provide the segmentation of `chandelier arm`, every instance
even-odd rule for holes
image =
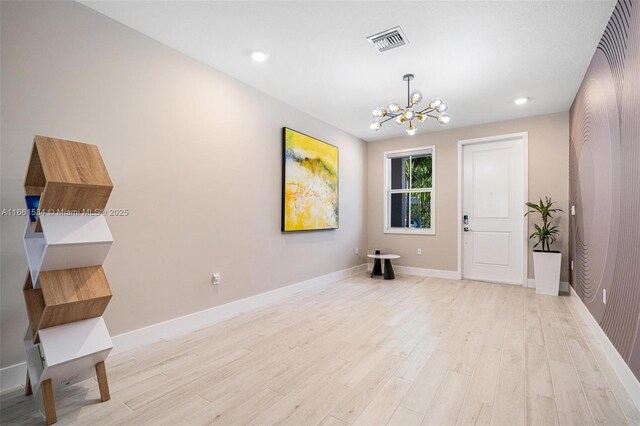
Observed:
[[[399,124],[405,124],[407,121],[409,125],[406,132],[411,136],[415,134],[415,127],[412,120],[419,114],[418,121],[423,122],[427,117],[435,119],[442,124],[447,124],[450,118],[442,112],[447,109],[441,100],[435,99],[433,103],[437,102],[437,108],[432,107],[430,102],[425,108],[417,112],[413,109],[422,99],[422,94],[416,91],[416,101],[412,103],[411,81],[414,77],[414,74],[405,74],[402,79],[407,81],[407,104],[405,108],[401,108],[397,103],[389,104],[392,108],[388,109],[377,108],[373,111],[374,121],[371,125],[371,130],[378,130],[382,124],[394,119]],[[407,112],[410,112],[409,118],[406,116]],[[443,108],[439,109],[441,105]],[[390,110],[393,109],[395,113]]]

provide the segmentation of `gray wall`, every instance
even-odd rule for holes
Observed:
[[[571,144],[570,168],[571,172],[571,203],[576,206],[576,213],[571,222],[571,254],[576,262],[571,284],[635,375],[640,379],[640,100],[640,1],[623,0],[618,2],[570,110]],[[607,303],[603,304],[603,290],[607,290]]]
[[[1,2],[1,208],[23,208],[23,185],[34,133],[98,145],[115,187],[108,208],[129,208],[130,217],[108,217],[115,242],[104,266],[114,295],[105,315],[110,332],[114,335],[363,263],[365,258],[355,256],[355,247],[365,248],[366,145],[362,141],[232,79],[79,4],[71,2]],[[340,230],[292,234],[280,234],[281,156],[281,127],[285,125],[340,147]],[[1,217],[1,368],[24,361],[22,341],[28,322],[21,292],[27,268],[22,242],[24,217]],[[209,284],[212,272],[221,272],[223,282],[218,288]]]
[[[457,146],[459,140],[478,138],[528,131],[529,200],[537,200],[539,196],[550,196],[564,212],[568,212],[568,113],[565,112],[430,133],[418,134],[412,138],[404,137],[369,144],[367,155],[368,159],[368,243],[370,247],[384,247],[402,256],[397,263],[405,266],[452,271],[457,270],[457,190]],[[383,167],[384,151],[436,145],[435,169],[436,173],[436,235],[403,235],[383,233],[384,172]],[[562,281],[568,281],[568,217],[566,213],[559,217],[560,237],[555,247],[560,248],[563,254]],[[532,256],[529,252],[528,277],[533,278]],[[422,248],[422,255],[416,255],[416,248]],[[531,229],[533,221],[529,220]]]

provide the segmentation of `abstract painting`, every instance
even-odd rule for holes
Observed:
[[[334,229],[338,228],[338,148],[327,143],[285,127],[283,131],[283,174],[282,219],[281,230],[284,232]]]

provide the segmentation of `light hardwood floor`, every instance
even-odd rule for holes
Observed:
[[[101,404],[97,382],[91,379],[56,394],[59,424],[185,424],[251,424],[342,425],[495,424],[499,425],[540,424],[640,424],[640,415],[579,314],[566,297],[537,296],[533,290],[513,286],[398,275],[395,281],[373,280],[363,274],[315,290],[305,291],[278,303],[180,337],[110,357],[106,362],[112,399]],[[44,424],[40,398],[25,397],[20,389],[6,393],[0,399],[2,424]]]

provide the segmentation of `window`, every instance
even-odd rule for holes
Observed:
[[[421,234],[435,234],[434,211],[435,194],[434,185],[434,168],[435,146],[398,151],[385,152],[385,220],[384,233]]]

